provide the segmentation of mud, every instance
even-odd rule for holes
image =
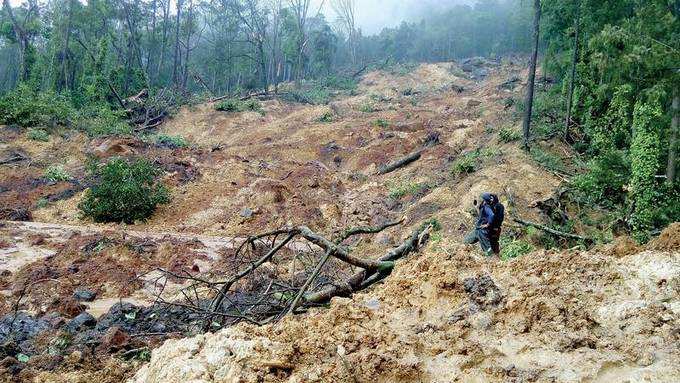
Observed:
[[[210,103],[183,109],[159,128],[161,133],[183,136],[190,144],[187,148],[152,144],[133,137],[91,140],[76,132],[53,135],[47,143],[27,141],[19,128],[0,129],[1,153],[21,153],[26,159],[0,164],[0,203],[6,218],[37,221],[0,224],[0,324],[12,319],[16,308],[30,328],[48,330],[24,331],[23,349],[15,342],[3,342],[0,375],[6,381],[61,382],[220,382],[243,381],[291,382],[610,381],[678,381],[678,223],[644,249],[622,236],[615,243],[589,251],[539,251],[505,263],[481,258],[474,249],[454,244],[472,227],[471,203],[482,191],[497,190],[510,213],[539,222],[545,214],[530,203],[550,198],[563,180],[531,160],[513,143],[500,143],[496,133],[503,127],[519,127],[507,105],[522,94],[523,65],[475,59],[465,63],[425,64],[412,68],[366,73],[355,95],[335,100],[328,107],[297,104],[274,100],[264,102],[265,113],[221,113]],[[355,252],[378,255],[399,243],[412,227],[435,218],[442,228],[425,251],[399,262],[394,273],[384,282],[350,299],[335,299],[329,306],[264,327],[240,325],[212,334],[198,334],[200,318],[187,309],[154,306],[161,276],[157,268],[209,278],[225,275],[253,260],[233,258],[234,248],[247,235],[302,223],[330,237],[349,226],[377,224],[405,217],[405,225],[351,244]],[[88,155],[146,157],[165,170],[163,181],[172,189],[173,202],[160,208],[149,221],[132,225],[96,224],[80,218],[77,207],[87,183],[84,165]],[[376,176],[377,168],[417,149],[435,135],[441,143],[424,151],[420,159],[387,175]],[[486,149],[473,174],[454,175],[450,167],[462,154]],[[43,179],[44,170],[53,163],[62,164],[74,180],[52,184]],[[291,280],[303,277],[285,259],[262,268]],[[164,279],[163,299],[175,300],[184,281]],[[97,297],[91,303],[74,299],[77,289],[91,290]],[[150,351],[170,337],[164,345],[153,351],[150,363],[137,372]],[[286,252],[306,250],[306,244],[292,243]],[[327,112],[334,114],[332,123],[318,121]],[[29,357],[28,363],[17,359],[19,353]],[[569,151],[557,143],[554,150]],[[518,231],[508,222],[507,231]]]

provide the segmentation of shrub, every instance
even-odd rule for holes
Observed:
[[[543,167],[549,170],[560,172],[565,172],[566,170],[565,166],[561,158],[554,154],[544,150],[539,147],[535,146],[531,148],[530,153],[533,159]]]
[[[391,124],[387,121],[383,119],[378,119],[374,121],[373,121],[372,125],[376,127],[384,128],[388,128],[390,125]]]
[[[503,127],[499,132],[499,138],[501,142],[506,143],[512,142],[517,140],[521,138],[521,134],[520,131],[511,127]]]
[[[572,184],[578,193],[577,196],[583,202],[600,204],[606,207],[612,207],[625,201],[625,193],[624,186],[628,183],[630,172],[630,163],[624,151],[613,150],[605,154],[596,157],[589,161],[587,165],[587,172],[573,177]]]
[[[161,134],[157,134],[154,139],[156,145],[173,149],[179,148],[183,148],[188,146],[188,142],[181,136],[177,136]]]
[[[289,97],[292,101],[297,102],[315,105],[324,105],[328,104],[331,100],[331,95],[328,89],[322,87],[312,86],[314,87],[299,90],[295,90],[290,93]]]
[[[372,113],[377,111],[377,110],[373,104],[369,102],[364,102],[358,106],[358,110],[364,113]]]
[[[38,141],[45,142],[49,141],[49,134],[46,130],[33,128],[29,128],[26,134],[28,139],[35,141]]]
[[[534,247],[529,243],[525,241],[521,240],[513,239],[506,237],[501,238],[501,249],[500,258],[503,260],[507,260],[525,255],[533,251]]]
[[[260,102],[255,99],[251,99],[244,101],[235,98],[231,98],[222,101],[218,103],[215,107],[216,110],[225,112],[236,113],[240,112],[249,111],[257,112],[264,115],[264,111],[262,106]]]
[[[100,104],[91,104],[82,108],[77,115],[77,119],[76,124],[77,128],[85,132],[88,136],[93,137],[108,135],[122,135],[131,134],[132,130],[130,126],[125,120],[125,112],[121,110],[114,110],[107,104],[102,103]]]
[[[67,97],[50,91],[42,92],[37,91],[25,84],[20,84],[16,88],[0,98],[0,123],[7,124],[16,124],[24,127],[47,126],[66,125],[70,123],[75,113],[75,111]]]
[[[317,119],[318,122],[323,123],[329,123],[333,122],[334,118],[334,114],[330,111],[326,111],[318,118]]]
[[[66,171],[62,165],[52,165],[47,168],[44,173],[44,178],[52,182],[56,182],[69,181],[71,178],[70,174]]]
[[[103,166],[91,165],[90,174],[94,185],[87,190],[84,198],[79,207],[85,217],[89,217],[98,222],[118,222],[133,223],[139,220],[144,220],[151,216],[159,204],[169,203],[169,195],[167,189],[155,180],[159,173],[148,160],[140,160],[128,161],[121,158],[113,158]]]
[[[404,183],[397,185],[392,185],[389,190],[389,197],[396,200],[401,198],[407,195],[415,195],[428,191],[432,186],[428,183]]]

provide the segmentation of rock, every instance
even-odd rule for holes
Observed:
[[[84,312],[74,318],[66,324],[65,328],[68,332],[72,333],[94,327],[97,323],[97,321],[90,313]]]
[[[111,137],[105,139],[92,149],[91,153],[100,158],[107,158],[113,156],[123,156],[123,157],[135,154],[137,152],[133,149],[134,141],[135,140],[115,137]]]
[[[471,305],[474,305],[482,309],[498,306],[502,302],[503,298],[501,291],[489,275],[483,275],[478,277],[464,279],[463,284],[465,290],[470,300]]]
[[[81,301],[89,302],[93,301],[96,297],[96,293],[90,290],[86,289],[76,289],[73,294],[73,296],[76,300]]]
[[[4,208],[0,210],[0,220],[15,221],[32,221],[32,215],[30,211],[24,208]]]
[[[40,333],[49,329],[50,327],[48,322],[44,320],[35,318],[23,312],[18,312],[15,319],[13,314],[6,315],[0,319],[0,344],[4,344],[9,337],[10,332],[13,340],[18,343],[31,339]]]
[[[242,209],[240,213],[240,216],[244,218],[251,218],[253,215],[253,210],[249,208],[246,207]]]
[[[122,330],[118,327],[115,326],[108,329],[105,334],[101,338],[101,343],[99,347],[103,350],[107,352],[114,352],[126,348],[129,344],[130,340],[130,336],[126,332]]]

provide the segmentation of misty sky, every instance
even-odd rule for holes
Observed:
[[[392,27],[398,25],[404,20],[411,21],[416,21],[421,19],[426,12],[433,11],[437,12],[457,4],[472,4],[476,0],[357,0],[357,21],[362,30],[364,35],[374,34],[379,32],[384,27]],[[330,5],[330,0],[325,0],[324,13],[330,21],[336,20],[336,16]],[[316,12],[322,0],[314,0],[316,5],[312,12]]]
[[[378,33],[383,27],[391,27],[399,25],[403,20],[412,21],[419,21],[427,12],[434,11],[440,11],[457,4],[472,4],[476,0],[357,0],[357,19],[358,25],[362,30],[364,35],[368,35]],[[336,16],[330,5],[331,0],[313,0],[313,8],[309,13],[315,13],[318,9],[319,5],[324,1],[324,6],[323,11],[329,21],[336,21]],[[17,6],[26,0],[10,0],[10,3]],[[87,0],[79,0],[83,2]]]

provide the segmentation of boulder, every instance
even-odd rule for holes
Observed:
[[[73,296],[76,300],[80,301],[89,302],[93,301],[96,297],[96,293],[94,291],[86,289],[76,289],[73,294]]]
[[[74,318],[65,325],[65,329],[69,332],[72,333],[80,331],[94,327],[97,323],[97,321],[90,313],[84,312]]]

